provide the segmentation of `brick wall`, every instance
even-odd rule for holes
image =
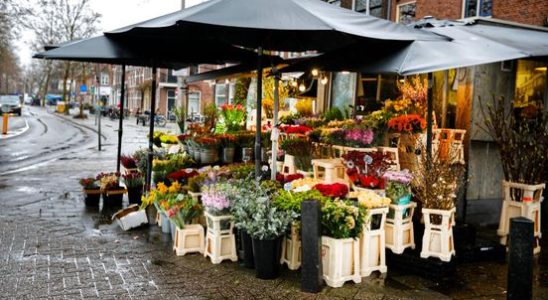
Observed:
[[[462,17],[462,0],[446,0],[442,1],[436,0],[421,0],[417,1],[416,12],[416,18],[420,19],[426,16],[432,16],[438,19],[458,19]]]
[[[495,18],[533,25],[543,26],[548,16],[548,1],[544,0],[530,0],[526,1],[520,0],[507,0],[501,1],[493,0],[493,17]]]

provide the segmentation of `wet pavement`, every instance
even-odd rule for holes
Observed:
[[[117,122],[103,118],[104,151],[97,151],[97,134],[93,130],[94,120],[72,120],[54,115],[40,108],[33,108],[27,113],[31,127],[28,132],[11,140],[9,146],[1,140],[0,155],[0,256],[0,298],[17,298],[80,299],[84,298],[125,299],[349,299],[506,299],[506,274],[507,264],[503,262],[490,262],[459,265],[456,276],[435,282],[400,271],[389,270],[386,276],[373,275],[359,284],[348,284],[338,289],[326,288],[319,294],[300,293],[300,273],[284,270],[281,278],[270,281],[256,279],[253,272],[231,262],[214,265],[200,255],[177,256],[173,253],[169,235],[163,234],[156,225],[125,232],[110,220],[111,212],[85,208],[77,180],[81,177],[115,169]],[[544,250],[536,259],[534,289],[535,299],[548,299],[548,256]],[[146,144],[146,127],[138,126],[130,119],[124,129],[124,153],[129,153]],[[543,249],[548,249],[548,244],[543,241]]]

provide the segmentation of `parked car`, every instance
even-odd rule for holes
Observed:
[[[22,111],[21,110],[21,102],[19,96],[15,95],[3,95],[1,96],[0,97],[0,104],[3,108],[4,106],[8,107],[8,113],[14,113],[20,116],[21,116]]]

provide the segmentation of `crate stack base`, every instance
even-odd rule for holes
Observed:
[[[177,228],[173,247],[176,252],[176,256],[183,256],[189,253],[204,253],[204,230],[201,224],[187,224],[183,229]]]
[[[368,224],[365,224],[359,240],[360,246],[360,275],[363,277],[369,276],[372,272],[377,271],[381,273],[386,273],[387,271],[385,255],[385,230],[386,216],[388,212],[388,207],[384,207],[382,208],[369,209],[367,212],[367,216]],[[380,225],[374,229],[372,220],[375,218],[380,218]]]
[[[391,214],[387,218],[385,231],[386,233],[386,248],[390,249],[395,254],[402,254],[406,248],[415,249],[414,231],[412,218],[417,204],[413,202],[408,203],[410,204],[402,205],[391,204],[390,207]]]
[[[280,262],[282,264],[286,263],[290,270],[296,270],[300,268],[301,264],[301,243],[299,231],[299,227],[292,223],[291,229],[291,233],[290,237],[285,236],[282,242],[282,254]]]
[[[209,257],[214,265],[228,259],[234,262],[238,261],[236,249],[236,239],[233,233],[234,225],[233,217],[230,215],[218,216],[214,216],[206,212],[205,213],[206,220],[208,225],[207,229],[205,245],[204,257]]]

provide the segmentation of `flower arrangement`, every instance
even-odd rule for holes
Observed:
[[[237,140],[235,135],[231,134],[222,134],[217,136],[218,140],[219,138],[220,143],[223,148],[234,148]]]
[[[227,213],[231,205],[229,196],[233,193],[233,189],[231,185],[227,183],[218,183],[216,184],[206,185],[202,187],[202,195],[201,199],[206,211],[214,215],[222,215]]]
[[[236,132],[242,129],[245,124],[246,112],[244,107],[240,104],[233,105],[231,104],[223,104],[220,108],[220,115],[224,121],[225,127],[227,132]]]
[[[292,182],[296,180],[304,178],[304,175],[300,174],[301,173],[291,174],[285,175],[278,172],[276,175],[276,181],[281,182],[279,183],[284,184]]]
[[[410,184],[413,179],[413,175],[407,170],[401,171],[388,171],[384,173],[383,177],[387,182],[385,186],[386,196],[391,199],[393,203],[397,204],[403,197],[410,196]],[[406,202],[410,200],[409,198]]]
[[[316,184],[321,183],[321,181],[320,180],[309,177],[305,178],[303,178],[292,181],[290,187],[289,185],[289,189],[296,192],[307,191],[312,189]]]
[[[345,197],[348,193],[349,189],[347,185],[342,183],[324,184],[319,183],[321,184],[318,184],[314,185],[313,189],[318,190],[323,196],[335,198],[341,198]]]
[[[295,108],[300,116],[311,116],[313,113],[313,101],[310,99],[300,99],[302,100],[298,100],[295,105]]]
[[[371,129],[367,129],[356,127],[357,128],[349,129],[345,130],[344,140],[346,146],[355,147],[366,147],[372,143],[374,138],[374,134]]]
[[[391,118],[388,122],[388,126],[391,131],[399,133],[406,133],[410,134],[415,133],[419,133],[423,132],[426,127],[426,122],[424,118],[419,115],[415,114],[411,114],[407,115],[402,115],[395,117]]]
[[[393,163],[390,159],[389,155],[378,151],[367,152],[367,153],[356,151],[351,151],[341,157],[346,168],[346,172],[351,182],[362,187],[374,189],[384,189],[384,181],[382,176],[390,167]]]
[[[420,76],[416,76],[408,80],[404,80],[403,83],[398,83],[398,88],[401,95],[395,100],[386,100],[384,110],[398,114],[417,113],[423,115],[426,113],[427,89],[428,87],[426,79],[421,79]]]
[[[122,178],[124,183],[127,188],[138,188],[143,186],[144,184],[144,178],[142,173],[136,172],[131,172],[126,174],[122,175]]]
[[[184,169],[170,173],[165,177],[172,182],[179,181],[177,182],[185,183],[189,180],[188,179],[198,175],[199,174],[196,170],[192,169]]]
[[[194,162],[192,158],[188,154],[184,153],[178,153],[165,156],[165,159],[153,159],[152,169],[154,172],[154,182],[166,181],[167,175],[180,170],[185,169],[191,166]]]
[[[288,134],[306,134],[313,129],[309,127],[304,125],[280,125],[279,128],[281,132]]]
[[[137,167],[137,161],[131,156],[126,155],[122,155],[120,158],[120,162],[124,168],[129,169],[136,169]]]
[[[141,173],[146,173],[147,169],[148,157],[148,149],[140,148],[140,149],[134,152],[133,157],[135,159],[137,167]],[[166,158],[166,153],[165,149],[155,149],[153,152],[153,159],[158,159],[162,160]]]
[[[116,172],[114,173],[99,173],[95,179],[99,181],[101,190],[104,191],[120,188],[119,183],[119,181],[120,173]]]
[[[89,178],[82,178],[79,180],[79,184],[85,189],[97,189],[100,187],[97,185],[97,181],[96,178],[91,177]]]
[[[323,204],[324,203],[330,201],[330,199],[321,194],[318,190],[311,190],[299,192],[287,191],[283,190],[278,193],[274,198],[274,204],[280,209],[285,211],[289,211],[293,212],[296,218],[300,218],[301,210],[301,202],[305,200],[314,200],[318,201]]]
[[[178,141],[183,144],[185,144],[190,138],[191,140],[192,135],[190,134],[181,134],[177,136]]]
[[[343,200],[336,200],[332,201],[329,201],[324,204],[322,208],[322,215],[321,219],[323,236],[324,235],[337,239],[356,238],[361,232],[363,223],[365,218],[366,210],[363,206],[355,206],[352,202]]]
[[[193,219],[199,216],[202,211],[202,207],[198,201],[191,196],[182,194],[178,194],[171,206],[166,211],[167,216],[174,222],[178,228],[183,229],[185,224],[189,224]]]
[[[359,205],[367,209],[372,209],[376,208],[385,207],[391,203],[391,199],[386,197],[381,196],[375,192],[370,190],[366,190],[362,191],[352,192],[349,194],[349,198],[356,198]]]
[[[160,136],[160,142],[166,144],[178,144],[178,137],[175,135],[174,135],[165,134]]]
[[[356,124],[356,120],[354,119],[345,119],[341,120],[335,120],[328,122],[326,126],[332,128],[350,128],[355,126]]]
[[[295,156],[295,163],[298,169],[308,171],[312,169],[311,162],[311,154],[313,151],[312,143],[308,140],[303,138],[290,138],[282,141],[280,146],[283,151],[287,154]]]
[[[219,139],[216,138],[212,136],[200,136],[194,138],[194,142],[201,148],[206,149],[214,149],[218,147],[219,145]]]

